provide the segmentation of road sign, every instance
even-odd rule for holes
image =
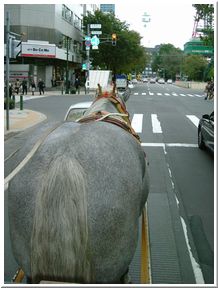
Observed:
[[[91,45],[91,41],[87,41],[86,39],[85,43],[85,47],[86,46],[90,47]]]
[[[99,38],[95,35],[91,38],[91,44],[94,46],[98,46],[100,42]]]
[[[90,24],[90,28],[93,29],[101,29],[101,24]]]
[[[101,35],[102,33],[102,31],[97,31],[93,30],[92,32],[91,30],[91,34],[97,35]]]

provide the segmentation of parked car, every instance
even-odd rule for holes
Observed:
[[[206,114],[203,115],[199,122],[198,129],[198,147],[201,149],[209,148],[213,153],[214,151],[214,113],[213,111],[210,115]]]
[[[64,121],[75,121],[82,117],[87,109],[92,105],[92,101],[87,101],[85,102],[80,102],[76,104],[70,106],[65,116]]]
[[[173,83],[172,79],[168,79],[167,82],[167,84],[172,84]]]
[[[162,78],[161,77],[158,81],[159,84],[165,84],[165,80]]]
[[[156,80],[153,78],[151,78],[149,82],[152,83],[156,83]]]

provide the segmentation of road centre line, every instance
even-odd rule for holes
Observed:
[[[187,119],[188,118],[197,128],[200,120],[199,119],[199,118],[194,115],[186,115]]]
[[[144,114],[134,114],[132,119],[131,124],[133,128],[137,133],[141,133],[142,131],[143,115]]]

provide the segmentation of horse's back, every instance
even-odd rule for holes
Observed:
[[[85,124],[65,123],[52,132],[46,139],[36,153],[11,182],[9,186],[9,211],[13,250],[17,260],[28,276],[31,274],[30,269],[31,239],[36,200],[44,180],[53,160],[64,156],[65,161],[76,159],[82,168],[85,180],[87,208],[88,242],[91,264],[95,269],[95,283],[119,283],[120,276],[124,274],[133,256],[137,242],[138,218],[148,195],[148,185],[146,177],[146,168],[144,154],[138,142],[127,132],[113,124],[99,122]],[[66,184],[68,180],[66,175]]]

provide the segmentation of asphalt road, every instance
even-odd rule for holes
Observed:
[[[213,155],[197,148],[197,132],[196,121],[204,114],[213,112],[213,101],[205,101],[201,91],[180,88],[173,85],[141,83],[132,88],[132,94],[126,105],[134,127],[140,135],[141,141],[149,162],[151,188],[148,201],[148,211],[151,257],[152,283],[175,283],[179,284],[196,283],[213,283],[214,219],[214,166]],[[90,101],[90,96],[73,96],[63,95],[61,96],[51,96],[40,99],[29,100],[24,103],[24,108],[35,110],[45,114],[48,122],[62,121],[69,106],[80,101]],[[29,133],[34,134],[34,127],[9,139],[5,143],[5,158],[24,145],[25,140]],[[8,257],[5,261],[5,279],[10,279],[13,269],[17,266],[12,257]],[[5,176],[12,171],[19,161],[15,155],[5,163]],[[198,270],[192,258],[200,263],[203,278],[198,276]],[[5,239],[5,255],[9,254],[10,247],[8,239]],[[8,235],[7,230],[4,235]],[[165,260],[160,262],[160,258]]]

